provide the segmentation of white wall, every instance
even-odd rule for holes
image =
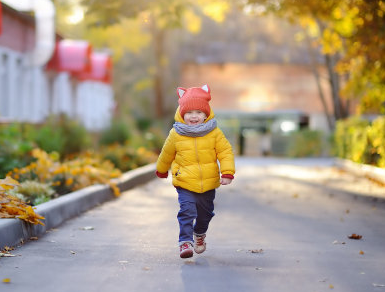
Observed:
[[[113,114],[114,102],[114,96],[113,91],[110,85],[99,82],[94,82],[88,81],[79,83],[70,77],[69,73],[45,73],[42,67],[29,67],[25,65],[26,63],[25,55],[8,49],[0,47],[0,121],[18,121],[36,123],[43,122],[50,113],[55,114],[64,113],[73,118],[78,119],[89,131],[97,131],[105,128],[109,126]]]
[[[79,84],[77,88],[77,95],[76,116],[86,128],[92,131],[101,130],[109,126],[112,118],[115,105],[113,91],[110,85],[99,82],[90,81],[86,81]]]
[[[48,84],[47,79],[41,67],[26,67],[26,55],[4,48],[0,48],[0,119],[8,121],[22,121],[35,123],[43,121],[48,112]]]

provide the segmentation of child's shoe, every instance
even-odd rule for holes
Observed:
[[[183,258],[189,258],[193,256],[193,248],[191,243],[189,242],[184,242],[184,243],[180,245],[180,257]]]
[[[199,235],[195,234],[194,234],[194,249],[197,254],[203,253],[206,249],[206,244],[205,240],[206,234]]]

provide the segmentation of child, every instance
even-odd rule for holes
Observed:
[[[179,106],[175,115],[175,122],[164,144],[157,162],[157,176],[161,178],[167,178],[171,166],[172,184],[176,187],[180,209],[177,216],[180,228],[179,238],[180,258],[188,258],[193,256],[193,247],[196,253],[203,253],[206,249],[205,239],[209,224],[214,214],[214,207],[215,189],[222,185],[231,184],[235,172],[234,157],[231,146],[222,132],[217,126],[214,114],[209,105],[211,98],[209,86],[205,85],[200,88],[195,87],[186,89],[181,87],[177,89]],[[218,159],[220,164],[218,168]]]

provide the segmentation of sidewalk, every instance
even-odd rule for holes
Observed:
[[[46,219],[44,221],[45,226],[39,225],[34,225],[18,219],[0,219],[0,250],[5,246],[15,246],[26,241],[32,237],[38,237],[52,228],[59,226],[63,222],[80,214],[96,206],[105,202],[116,198],[113,194],[109,186],[103,185],[93,185],[71,193],[50,201],[37,206],[35,211]],[[113,180],[118,186],[122,193],[125,191],[147,182],[155,177],[155,164],[152,164],[127,172],[117,179]]]
[[[385,170],[384,168],[380,168],[369,165],[356,163],[346,159],[342,159],[336,158],[335,161],[336,166],[337,166],[343,169],[356,175],[363,176],[365,176],[376,181],[380,183],[385,184]]]

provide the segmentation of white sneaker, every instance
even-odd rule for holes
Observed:
[[[191,243],[189,242],[184,242],[184,243],[180,245],[180,257],[183,258],[189,258],[193,256],[193,248]]]
[[[199,254],[203,253],[206,249],[206,244],[205,240],[206,234],[199,235],[195,234],[194,235],[194,249],[197,254]]]

